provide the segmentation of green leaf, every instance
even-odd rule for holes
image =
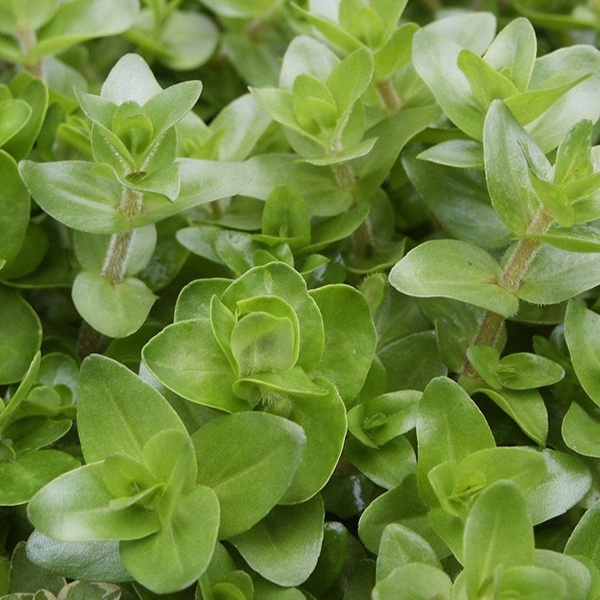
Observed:
[[[49,90],[43,82],[21,73],[11,81],[11,88],[16,97],[27,104],[31,110],[31,116],[26,123],[4,146],[4,150],[10,154],[18,161],[25,159],[31,151],[40,133],[47,111],[49,99]]]
[[[382,347],[378,356],[388,376],[387,391],[398,390],[415,390],[422,391],[433,377],[447,375],[447,369],[441,360],[435,331],[431,330],[413,333]]]
[[[185,433],[185,428],[176,413],[159,393],[124,366],[111,359],[97,355],[86,358],[82,366],[78,386],[78,426],[82,450],[87,462],[92,463],[103,460],[112,454],[124,454],[138,461],[143,461],[143,448],[150,439],[164,430],[178,430]]]
[[[466,12],[461,14],[453,15],[436,20],[426,26],[426,30],[454,41],[462,47],[466,48],[478,54],[483,54],[493,41],[495,35],[497,22],[495,16],[489,12]]]
[[[234,412],[248,409],[250,404],[235,396],[231,389],[236,377],[228,360],[215,338],[209,321],[198,319],[177,322],[167,327],[148,342],[142,351],[143,360],[151,373],[169,389],[179,395],[194,402],[229,412]],[[208,297],[206,304],[210,306]]]
[[[348,421],[350,430],[356,438],[368,447],[376,448],[413,429],[416,425],[419,404],[422,397],[420,392],[409,390],[385,394],[370,398],[352,408],[348,413]]]
[[[500,447],[477,451],[468,455],[459,461],[450,461],[439,465],[429,473],[429,478],[443,508],[462,519],[466,518],[473,501],[482,490],[498,481],[510,481],[516,485],[521,493],[526,496],[540,484],[546,475],[546,463],[543,456],[525,447]]]
[[[550,571],[556,576],[563,580],[562,586],[567,588],[566,598],[582,598],[594,593],[591,589],[592,581],[592,576],[590,570],[587,565],[579,561],[579,555],[576,559],[560,553],[548,550],[536,549],[535,563],[537,567],[542,567],[545,572],[544,574],[547,578]]]
[[[312,11],[305,10],[294,3],[292,6],[297,12],[303,16],[320,32],[333,43],[346,52],[351,52],[357,50],[361,45],[360,41],[335,22]]]
[[[82,579],[92,581],[102,581],[123,582],[132,580],[131,576],[125,569],[120,560],[118,542],[101,542],[97,541],[87,542],[60,542],[46,536],[35,529],[27,541],[27,551],[29,559],[40,567],[56,573],[60,573],[71,579]]]
[[[0,313],[5,316],[0,325],[0,383],[5,384],[17,382],[23,378],[30,366],[32,360],[39,350],[42,339],[42,329],[38,315],[28,303],[16,292],[6,288],[0,287]]]
[[[377,485],[385,489],[392,489],[401,483],[407,475],[416,471],[416,459],[414,450],[408,439],[402,436],[394,439],[376,449],[366,446],[351,435],[347,440],[344,453],[348,460]]]
[[[583,119],[597,120],[600,109],[590,98],[600,87],[600,79],[597,70],[600,61],[600,57],[594,49],[582,45],[578,47],[567,47],[547,54],[536,60],[529,87],[530,90],[543,90],[556,86],[556,74],[569,74],[568,80],[580,76],[593,75],[577,85],[557,100],[542,115],[528,126],[529,133],[545,153],[557,147],[573,126]]]
[[[181,120],[196,104],[200,96],[202,89],[202,85],[200,81],[187,81],[172,86],[158,93],[151,98],[144,104],[143,109],[144,113],[151,121],[153,125],[153,133],[156,139]]]
[[[549,230],[548,233],[541,235],[529,235],[528,238],[534,239],[564,251],[583,253],[596,253],[600,252],[600,232],[595,227],[586,225],[577,225],[568,228],[564,227],[555,227]]]
[[[280,500],[279,504],[296,504],[310,499],[327,484],[338,463],[344,444],[347,428],[346,408],[333,384],[321,379],[316,379],[317,384],[328,391],[326,396],[296,397],[290,402],[291,408],[287,418],[302,427],[306,437],[306,443],[301,463],[292,482]]]
[[[574,210],[566,193],[561,187],[544,179],[537,177],[534,173],[530,173],[530,180],[538,198],[551,216],[563,227],[571,227],[575,221],[575,215]]]
[[[31,562],[27,555],[26,544],[21,541],[15,548],[11,556],[10,573],[10,588],[13,593],[34,593],[41,589],[45,589],[56,595],[65,586],[66,582],[64,578],[53,574],[44,570]]]
[[[452,163],[460,154],[455,145],[471,143],[467,141],[448,141],[438,145],[415,156],[415,152],[409,148],[403,154],[402,163],[411,181],[428,207],[450,235],[464,241],[473,243],[483,248],[492,249],[505,246],[510,242],[511,233],[492,208],[484,177],[481,173],[463,169],[459,170],[424,162],[434,160],[436,149],[444,146],[452,155]],[[472,142],[478,146],[478,152],[481,156],[481,166],[483,166],[483,149],[480,143]],[[433,150],[434,156],[430,154]]]
[[[518,311],[518,299],[511,293],[494,282],[501,276],[502,271],[500,265],[485,251],[469,243],[456,240],[436,240],[425,242],[409,252],[393,269],[390,275],[390,283],[397,289],[406,294],[419,297],[446,297],[470,303],[505,316],[512,316]]]
[[[210,129],[215,135],[220,131],[224,131],[219,148],[219,160],[228,161],[239,161],[246,160],[256,144],[271,123],[271,119],[259,106],[251,94],[244,94],[226,106],[215,118],[210,124]],[[190,13],[185,13],[187,18]]]
[[[417,432],[419,459],[417,469],[419,492],[424,501],[433,506],[437,504],[436,496],[428,480],[428,474],[436,466],[450,460],[457,460],[479,450],[495,447],[495,441],[484,416],[462,388],[448,378],[436,378],[427,386],[420,404],[417,420]]]
[[[540,484],[527,497],[527,503],[534,524],[538,524],[563,514],[578,503],[590,489],[591,477],[588,467],[575,456],[562,452],[547,449],[541,452],[546,460],[546,475]]]
[[[238,379],[233,385],[233,391],[237,396],[246,400],[253,406],[260,401],[268,405],[283,397],[292,396],[303,397],[321,397],[327,395],[327,390],[313,382],[301,367],[296,366],[287,372],[266,372],[248,376]]]
[[[202,0],[202,3],[213,10],[217,13],[226,17],[248,18],[253,17],[258,18],[265,17],[278,6],[280,0]]]
[[[288,587],[301,585],[314,570],[321,551],[325,513],[322,498],[316,496],[304,503],[288,507],[283,506],[275,507],[266,517],[245,533],[235,537],[231,541],[251,568],[270,581],[279,585]]]
[[[5,233],[0,251],[0,262],[4,261],[9,264],[13,261],[19,252],[25,236],[29,220],[30,206],[30,199],[27,190],[22,182],[17,168],[17,164],[12,157],[0,150],[0,175],[4,183],[0,192],[0,226]],[[3,272],[0,268],[0,278]]]
[[[308,294],[305,282],[301,275],[289,266],[281,262],[277,262],[253,268],[232,283],[223,294],[221,300],[231,311],[235,311],[239,301],[259,296],[277,296],[286,301],[295,311],[298,318],[300,329],[300,353],[297,364],[308,370],[317,364],[322,354],[324,334],[323,329],[323,320],[315,300]]]
[[[580,555],[588,558],[598,567],[600,567],[600,541],[596,533],[600,520],[600,503],[596,502],[591,508],[587,510],[575,528],[569,539],[565,548],[565,554],[572,556],[576,556]]]
[[[600,330],[600,316],[589,310],[581,303],[573,301],[569,303],[565,320],[565,337],[575,372],[583,388],[592,400],[600,406],[600,388],[597,375],[598,340],[596,333]]]
[[[566,598],[567,589],[565,579],[550,569],[545,569],[533,566],[522,566],[507,569],[498,576],[496,586],[499,594],[510,595],[517,593],[520,597],[535,598],[543,598],[550,597],[559,599]]]
[[[464,537],[464,560],[467,589],[470,597],[476,597],[484,584],[493,576],[497,567],[502,566],[506,569],[515,567],[532,565],[534,558],[534,543],[532,523],[527,511],[525,501],[515,485],[511,483],[499,481],[484,491],[474,505],[466,522]]]
[[[57,477],[79,466],[79,462],[68,454],[55,450],[40,450],[21,454],[11,461],[0,461],[0,475],[3,483],[0,492],[0,506],[15,506],[23,504],[31,500],[38,491]]]
[[[306,205],[303,198],[293,188],[279,187],[274,190],[265,204],[262,220],[262,235],[255,238],[269,243],[269,238],[273,238],[279,241],[286,241],[292,249],[307,245],[311,238],[310,223]]]
[[[358,528],[359,537],[367,549],[377,555],[383,533],[387,526],[393,523],[401,524],[416,532],[430,544],[438,557],[447,555],[447,548],[428,523],[427,516],[429,508],[421,502],[417,490],[417,483],[414,475],[408,475],[400,485],[373,500],[361,515]]]
[[[281,498],[291,483],[301,462],[306,438],[299,426],[279,417],[262,413],[243,412],[217,419],[209,423],[194,434],[193,438],[198,464],[198,483],[213,488],[221,504],[221,519],[219,538],[224,539],[247,531],[265,516]],[[230,444],[231,440],[236,440],[235,444]]]
[[[20,173],[34,198],[46,211],[60,221],[75,229],[100,234],[122,232],[156,222],[183,211],[208,202],[241,193],[248,184],[253,168],[250,163],[230,163],[189,159],[180,159],[179,166],[181,190],[175,203],[158,195],[147,195],[144,199],[144,212],[130,219],[118,208],[123,188],[115,180],[100,176],[91,162],[69,161],[49,163],[38,163],[23,160],[20,164]]]
[[[16,390],[5,405],[3,403],[0,415],[0,432],[4,430],[15,418],[19,416],[17,412],[23,402],[27,397],[33,385],[36,383],[38,375],[41,359],[41,355],[38,351],[34,357],[25,374],[21,382]]]
[[[76,278],[73,287],[73,301],[78,311],[85,320],[98,331],[110,337],[123,338],[135,333],[145,322],[156,297],[148,287],[140,280],[132,277],[126,278],[121,283],[114,284],[107,278],[98,273],[82,272]]]
[[[331,73],[326,84],[333,96],[337,105],[338,115],[342,118],[347,115],[353,106],[360,98],[371,82],[374,67],[372,54],[365,48],[360,48],[352,53],[338,64]]]
[[[471,88],[471,91],[483,114],[486,112],[491,102],[497,99],[503,100],[517,93],[517,89],[510,79],[498,72],[483,59],[471,51],[465,49],[461,51],[458,57],[457,65],[467,79]]]
[[[184,71],[194,69],[204,64],[212,55],[219,40],[219,32],[213,20],[204,15],[186,11],[172,10],[174,5],[171,5],[168,16],[162,23],[160,40],[156,41],[154,37],[154,18],[148,10],[142,10],[133,28],[129,30],[128,36],[142,47],[147,46],[150,51],[156,51],[162,63],[176,71]]]
[[[293,96],[291,92],[282,89],[274,88],[250,88],[250,92],[264,111],[274,120],[293,131],[317,142],[315,136],[303,127],[304,120],[300,122],[293,105]],[[311,106],[312,110],[315,107]]]
[[[543,246],[534,258],[525,275],[521,286],[516,293],[519,298],[535,304],[555,304],[572,298],[585,291],[594,287],[600,283],[600,271],[598,263],[593,254],[584,254],[568,252],[549,246]]]
[[[416,71],[433,93],[437,101],[451,121],[470,136],[478,141],[482,141],[483,121],[484,113],[474,97],[468,81],[458,66],[458,59],[463,47],[456,42],[435,32],[430,28],[423,28],[416,33],[413,39],[413,60]]]
[[[293,367],[297,358],[294,354],[295,346],[295,332],[291,319],[284,317],[276,317],[264,312],[253,312],[244,317],[234,326],[231,336],[231,351],[238,365],[242,376],[246,376],[268,371],[277,372],[287,371]]]
[[[498,373],[503,386],[513,390],[531,389],[555,384],[561,380],[565,374],[564,369],[557,363],[544,357],[529,353],[513,353],[500,359]]]
[[[435,145],[418,154],[417,158],[442,165],[459,168],[476,169],[484,168],[483,148],[481,143],[473,140],[448,140]]]
[[[178,591],[190,585],[199,578],[209,565],[215,545],[219,528],[219,503],[214,492],[207,487],[198,486],[195,490],[179,498],[169,521],[159,531],[141,539],[122,542],[120,546],[120,553],[123,564],[136,580],[155,593],[164,594]]]
[[[535,389],[525,390],[514,390],[503,388],[497,390],[481,388],[475,391],[484,393],[508,415],[512,418],[525,434],[541,446],[545,446],[548,432],[548,413],[542,397],[539,391]]]
[[[583,455],[597,458],[600,457],[600,419],[596,410],[592,411],[588,411],[577,402],[573,402],[569,408],[562,422],[561,433],[564,441],[567,446],[574,451]]]
[[[0,111],[2,111],[2,119],[0,122],[0,146],[4,146],[4,144],[12,138],[24,127],[31,117],[32,111],[30,105],[21,100],[8,99],[0,102]]]
[[[534,28],[526,18],[517,18],[510,22],[498,35],[484,54],[484,59],[493,69],[506,75],[515,85],[518,90],[523,92],[528,89],[537,53],[537,42]]]
[[[122,540],[142,538],[158,531],[161,527],[157,514],[139,505],[133,505],[123,509],[114,509],[109,506],[113,497],[104,484],[102,463],[92,463],[56,478],[35,495],[28,506],[28,517],[35,527],[47,535],[59,541],[75,541]]]
[[[133,23],[139,9],[139,4],[134,0],[76,0],[61,5],[51,21],[38,32],[38,41],[28,53],[28,57],[33,60],[41,58],[50,54],[56,54],[74,45],[90,39],[118,34],[128,29]]]
[[[539,202],[530,181],[528,161],[522,150],[527,149],[529,156],[539,170],[547,172],[551,167],[541,151],[515,119],[505,104],[496,100],[491,106],[485,119],[484,132],[484,156],[487,183],[493,206],[499,216],[514,233],[525,234],[539,207]]]
[[[429,600],[433,598],[444,600],[450,600],[452,593],[452,583],[449,577],[438,568],[425,564],[414,563],[401,566],[395,569],[384,579],[377,584],[373,591],[373,600]]]
[[[582,120],[572,128],[561,143],[558,149],[555,165],[555,169],[554,182],[559,184],[570,179],[579,179],[586,175],[590,175],[593,169],[591,162],[591,154],[590,150],[591,144],[592,128],[593,126],[590,120]]]
[[[382,536],[377,559],[377,581],[385,580],[396,568],[412,563],[419,563],[440,569],[441,565],[434,551],[428,542],[411,529],[399,524],[392,523],[385,528]]]
[[[318,363],[311,371],[311,375],[322,377],[333,383],[337,388],[344,402],[351,403],[362,388],[375,353],[376,341],[376,334],[367,302],[361,293],[347,285],[329,285],[310,292],[310,296],[314,299],[322,315],[325,332],[325,343],[323,353]],[[353,356],[351,369],[348,370],[348,356]],[[344,313],[339,310],[340,306],[344,306]]]

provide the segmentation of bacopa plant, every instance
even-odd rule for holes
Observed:
[[[0,600],[600,600],[600,145],[600,12],[594,2],[368,0],[0,0]]]

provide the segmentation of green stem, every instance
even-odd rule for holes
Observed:
[[[401,107],[401,101],[394,86],[392,79],[390,78],[380,81],[375,84],[378,94],[386,108],[392,112],[397,112]]]
[[[535,239],[522,239],[512,248],[508,250],[509,254],[498,283],[502,287],[512,293],[516,293],[521,286],[526,273],[542,244]],[[474,345],[488,345],[493,346],[496,342],[504,320],[502,316],[491,311],[487,311],[480,325],[474,340]],[[529,235],[540,235],[546,232],[552,223],[552,218],[542,209],[534,218],[528,230]],[[475,376],[475,371],[467,359],[463,365],[462,374],[469,377]]]
[[[356,205],[357,201],[355,194],[356,181],[356,177],[351,165],[347,162],[332,164],[332,167],[338,186],[344,190],[352,194],[353,198],[353,206]]]
[[[133,230],[112,235],[106,257],[101,274],[114,285],[120,284],[125,279],[126,263],[130,248],[133,235]],[[101,334],[86,322],[83,322],[80,331],[78,343],[78,354],[83,358],[98,351],[101,343]],[[140,192],[124,187],[121,200],[120,211],[130,218],[134,217],[142,211],[142,196]]]
[[[26,58],[30,50],[36,45],[37,41],[36,31],[30,29],[18,31],[17,37],[23,54]],[[36,77],[42,79],[44,74],[43,63],[43,59],[39,59],[30,63],[25,63],[25,66],[30,73]]]
[[[130,247],[133,234],[133,229],[122,233],[113,234],[111,238],[107,255],[102,271],[102,276],[107,278],[115,285],[121,283],[125,276],[126,262]],[[120,208],[123,213],[131,219],[141,212],[142,204],[142,195],[138,192],[129,188],[123,188],[122,198]]]
[[[353,199],[351,206],[353,208],[358,204],[359,200],[356,193],[356,177],[353,169],[349,162],[342,162],[332,165],[332,167],[337,183],[341,189],[348,192],[352,195]],[[356,254],[360,257],[365,257],[368,248],[373,245],[372,234],[367,220],[354,232],[352,238],[353,248]]]

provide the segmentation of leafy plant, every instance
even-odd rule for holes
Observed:
[[[599,514],[600,192],[600,51],[596,48],[597,6],[526,0],[481,3],[378,0],[121,0],[0,0],[0,530],[0,600],[600,600]]]

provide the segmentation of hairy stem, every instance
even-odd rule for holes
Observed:
[[[111,238],[109,247],[105,262],[102,271],[102,276],[108,279],[115,285],[123,281],[125,274],[126,262],[133,235],[133,230],[121,233],[113,234]],[[137,191],[127,188],[123,188],[123,191],[120,209],[126,216],[132,218],[140,213],[142,206],[142,195]]]
[[[401,107],[401,101],[397,93],[392,80],[391,77],[376,83],[376,88],[379,96],[387,109],[392,112],[397,112]]]
[[[332,167],[338,186],[353,195],[353,206],[356,205],[357,201],[355,194],[356,177],[351,165],[347,162],[333,164]]]
[[[336,180],[340,188],[352,194],[353,198],[351,208],[355,207],[358,203],[358,199],[356,193],[356,177],[351,165],[346,161],[341,163],[337,163],[332,166]],[[365,257],[368,247],[372,246],[372,236],[368,222],[366,220],[355,232],[352,237],[353,249],[359,257]]]
[[[17,37],[21,47],[22,52],[26,57],[29,52],[37,43],[37,37],[35,31],[31,29],[26,29],[18,32]],[[28,71],[37,78],[43,78],[44,72],[42,59],[39,59],[33,62],[24,64]]]
[[[508,250],[509,254],[504,268],[498,282],[501,287],[513,293],[518,292],[526,273],[542,244],[541,242],[531,239],[521,239],[514,247]],[[493,346],[497,339],[505,317],[491,311],[487,311],[480,325],[474,340],[474,345],[488,345]],[[552,219],[544,210],[540,210],[533,220],[528,230],[529,235],[539,235],[545,233],[552,223]],[[462,375],[474,377],[475,371],[467,359],[463,366]]]
[[[121,283],[125,277],[126,263],[133,235],[133,230],[121,233],[113,234],[111,238],[106,258],[101,274],[114,285]],[[78,354],[83,358],[98,351],[102,337],[91,325],[84,321],[81,327],[78,342]],[[120,210],[131,219],[142,211],[142,196],[139,192],[123,187]]]

